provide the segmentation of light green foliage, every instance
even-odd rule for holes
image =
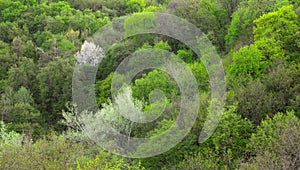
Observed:
[[[295,52],[299,50],[296,42],[299,41],[299,37],[297,35],[299,30],[299,26],[298,17],[294,11],[292,5],[288,6],[284,6],[276,11],[265,14],[256,20],[254,22],[256,26],[254,29],[254,35],[255,43],[258,47],[268,59],[272,60],[275,58],[280,58],[286,60],[292,57],[291,59],[296,59]],[[298,57],[300,56],[296,54]]]
[[[114,75],[115,74],[110,74],[107,78],[101,81],[98,81],[96,86],[97,92],[96,91],[97,96],[97,100],[98,106],[101,106],[102,104],[107,102],[109,98],[110,100],[112,96],[111,95],[111,82]]]
[[[159,49],[171,51],[171,48],[167,41],[166,42],[162,41],[159,42],[154,45],[154,48]]]
[[[0,150],[3,151],[3,147],[4,149],[5,145],[7,145],[15,147],[20,147],[21,145],[21,143],[23,139],[23,135],[20,134],[13,131],[8,132],[8,131],[7,127],[3,121],[0,121],[1,131],[0,130],[1,135],[0,142],[1,143]]]
[[[149,96],[150,92],[156,89],[160,89],[160,90],[164,91],[167,98],[171,99],[172,95],[179,94],[179,90],[176,83],[168,74],[158,70],[153,70],[139,79],[135,80],[134,84],[132,88],[133,92],[133,96],[138,98],[139,99],[143,100],[148,101]]]
[[[76,168],[77,170],[94,169],[100,169],[98,168],[105,170],[117,170],[121,169],[128,170],[145,170],[141,165],[140,161],[136,164],[130,164],[125,161],[122,157],[115,155],[113,155],[110,153],[100,150],[99,152],[94,159],[88,159],[84,157],[77,159],[76,164],[77,164]]]
[[[240,5],[236,12],[233,13],[231,22],[226,37],[225,36],[226,44],[231,48],[233,48],[237,46],[238,48],[245,45],[249,45],[253,40],[253,34],[252,36],[253,26],[253,21],[258,18],[265,13],[273,11],[285,5],[287,5],[290,3],[286,0],[287,1],[277,0],[250,0],[248,1],[243,1]]]
[[[205,92],[209,91],[209,79],[206,68],[205,67],[201,62],[195,62],[193,63],[188,65],[188,66],[191,70],[195,77],[198,85],[198,90],[201,92]]]
[[[66,141],[63,137],[59,136],[52,136],[49,140],[44,139],[40,140],[34,143],[27,142],[16,152],[8,147],[4,148],[6,150],[0,155],[1,165],[1,169],[24,169],[26,166],[26,169],[64,169],[75,168],[75,160],[84,152],[82,145]]]
[[[15,103],[23,103],[34,104],[34,101],[32,95],[29,90],[22,86],[14,95],[14,99]]]
[[[217,154],[212,150],[210,149],[206,150],[202,149],[204,150],[200,152],[199,153],[187,156],[186,156],[184,160],[178,164],[178,168],[181,169],[197,170],[202,169],[226,169],[226,166],[218,164],[219,159]]]
[[[233,61],[231,65],[229,66],[228,70],[228,74],[229,80],[233,82],[244,83],[248,81],[252,78],[252,79],[256,79],[261,77],[266,71],[266,65],[267,65],[265,57],[263,56],[261,51],[257,49],[258,48],[254,45],[250,45],[252,46],[247,46],[242,48],[237,52],[233,54]]]
[[[144,0],[129,0],[126,2],[127,10],[130,13],[138,12],[142,12],[146,6],[146,4]]]
[[[69,51],[74,50],[74,44],[68,40],[64,39],[62,39],[58,44],[59,47],[61,48],[62,52],[66,52]]]
[[[187,63],[192,63],[194,59],[194,55],[193,51],[189,49],[190,50],[178,50],[177,52],[177,56]]]
[[[299,57],[300,41],[300,0],[65,0],[0,0],[0,115],[2,119],[0,137],[0,169],[162,169],[300,169],[299,147],[300,85]],[[191,130],[180,143],[163,154],[143,159],[129,159],[114,155],[99,148],[91,138],[98,139],[102,137],[106,146],[116,149],[122,149],[128,145],[132,137],[140,138],[157,136],[163,133],[171,126],[182,126],[182,121],[176,124],[181,104],[181,94],[176,82],[171,76],[160,70],[144,70],[136,74],[130,87],[122,88],[118,95],[111,98],[111,83],[113,76],[117,87],[122,87],[125,77],[120,73],[113,73],[121,62],[131,54],[152,49],[172,52],[185,62],[196,78],[200,94],[200,106],[197,120]],[[227,72],[227,86],[229,90],[225,111],[218,127],[207,141],[199,143],[199,134],[204,135],[210,134],[211,127],[203,129],[205,123],[214,123],[215,117],[207,117],[211,112],[209,104],[216,99],[211,99],[210,84],[206,68],[189,48],[175,38],[147,33],[155,28],[156,16],[153,12],[163,12],[176,15],[189,21],[204,32],[218,51]],[[95,90],[97,102],[101,111],[92,114],[82,110],[81,105],[92,98],[86,97],[81,103],[71,104],[73,70],[77,52],[85,41],[106,24],[118,17],[128,15],[124,23],[124,40],[112,45],[105,55],[98,69],[95,86],[82,81],[79,97],[88,95]],[[137,153],[147,153],[166,148],[151,139],[149,143],[131,149]],[[84,72],[92,72],[97,70],[87,65],[87,55],[81,52],[82,67],[77,70],[82,79],[86,80]],[[140,58],[130,61],[128,70],[133,71],[140,65],[148,61],[150,53],[144,53],[145,61]],[[108,128],[107,124],[129,137],[121,142],[112,136],[117,132]],[[132,118],[138,119],[137,115],[154,120],[146,123],[136,123],[128,120]],[[179,137],[181,132],[169,134],[163,142],[167,143]],[[86,131],[93,135],[87,136],[82,127],[84,122]],[[159,89],[164,92],[166,98],[157,93]],[[87,103],[89,109],[97,103]],[[185,103],[192,109],[195,103]],[[51,135],[53,129],[57,135]],[[121,115],[125,112],[127,116]]]
[[[21,17],[23,10],[24,12],[27,8],[27,6],[22,4],[22,3],[18,1],[12,2],[13,1],[9,1],[5,2],[1,2],[1,5],[7,6],[2,10],[1,11],[1,15],[3,19],[3,21],[11,21],[11,22],[19,18],[20,17]]]
[[[143,12],[145,13],[136,13],[127,18],[124,23],[124,27],[125,31],[124,35],[125,37],[129,37],[134,35],[137,33],[147,33],[149,29],[150,30],[154,28],[155,28],[155,14],[153,13],[149,13]]]
[[[145,8],[144,8],[143,12],[162,12],[166,11],[166,7],[161,5],[157,6],[149,6]]]
[[[227,35],[225,37],[226,44],[229,45],[234,42],[236,37],[239,35],[240,35],[241,30],[240,25],[239,25],[241,21],[240,22],[240,17],[238,15],[240,14],[237,12],[235,13],[234,13],[231,21],[230,26],[229,26]]]
[[[247,119],[242,118],[241,116],[237,114],[236,110],[233,106],[223,113],[223,114],[218,127],[211,137],[204,143],[199,146],[202,148],[208,148],[206,149],[212,148],[219,159],[218,165],[222,166],[226,166],[231,169],[237,166],[240,157],[245,151],[246,144],[248,143],[252,132],[254,132],[254,128],[252,122]]]

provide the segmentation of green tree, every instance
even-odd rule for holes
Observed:
[[[28,89],[32,92],[34,93],[34,97],[37,97],[38,90],[36,78],[38,70],[38,68],[32,59],[23,57],[22,60],[17,63],[12,67],[9,69],[8,76],[8,82],[10,86],[16,90],[23,86],[24,87]]]
[[[16,103],[13,108],[9,116],[10,121],[11,123],[9,126],[10,129],[19,133],[21,133],[25,135],[30,139],[36,139],[42,135],[43,131],[42,122],[42,118],[39,111],[33,107],[28,103],[24,103],[22,102],[20,103]]]
[[[43,112],[47,122],[51,125],[55,125],[57,121],[61,119],[62,117],[60,114],[65,107],[66,103],[71,100],[72,83],[73,67],[73,62],[69,59],[58,59],[48,63],[45,67],[41,68],[37,76],[39,88],[39,109]]]
[[[272,117],[278,112],[283,112],[287,109],[291,107],[297,108],[294,104],[298,104],[291,101],[296,101],[299,94],[299,81],[297,77],[299,77],[299,68],[290,64],[288,65],[280,65],[275,68],[269,75],[264,75],[260,80],[250,81],[247,85],[237,88],[236,93],[236,100],[238,103],[238,113],[242,114],[243,117],[246,117],[251,120],[257,125],[267,116]]]
[[[130,13],[138,12],[142,12],[146,6],[146,2],[145,4],[144,0],[129,0],[129,2],[128,0],[126,4],[127,8],[127,11]]]
[[[83,155],[84,150],[82,144],[74,143],[67,141],[64,137],[60,136],[56,136],[52,135],[47,139],[41,139],[33,143],[25,140],[23,145],[19,148],[17,152],[13,148],[9,147],[5,147],[0,157],[1,167],[3,169],[24,169],[25,166],[27,170],[28,169],[36,169],[34,168],[43,169],[76,169],[76,159]]]
[[[257,129],[257,132],[252,135],[250,141],[247,145],[248,151],[253,157],[251,162],[243,164],[242,165],[245,169],[248,167],[254,167],[257,169],[298,169],[300,166],[300,158],[299,154],[300,150],[300,130],[300,122],[299,118],[294,115],[294,112],[289,112],[285,113],[278,113],[272,118],[274,119],[268,118],[263,121]]]
[[[141,100],[143,100],[148,101],[150,92],[151,92],[156,89],[159,89],[165,92],[167,98],[171,99],[173,95],[179,94],[179,90],[175,81],[167,74],[159,70],[153,70],[139,79],[135,80],[134,84],[132,88],[133,92],[133,96]]]
[[[17,103],[27,103],[32,105],[33,103],[34,105],[34,101],[32,95],[29,90],[28,90],[24,87],[22,86],[14,95],[14,102]]]
[[[290,59],[295,60],[299,56],[298,51],[299,53],[299,47],[297,43],[300,39],[297,35],[299,31],[299,23],[297,14],[294,12],[292,4],[289,6],[284,6],[276,11],[265,14],[253,22],[257,25],[254,28],[254,37],[255,43],[258,47],[263,53],[269,60],[274,60],[274,58],[278,58],[286,60]]]
[[[225,10],[232,7],[225,8],[226,3],[221,0],[214,1],[210,0],[188,0],[190,1],[185,1],[170,3],[169,6],[169,10],[174,14],[187,20],[195,25],[202,30],[217,48],[220,52],[225,50],[225,44],[224,37],[226,34],[228,25],[229,25],[231,16],[228,16],[228,12],[230,12]]]
[[[227,46],[228,44],[229,48],[232,48],[236,47],[239,48],[245,45],[250,45],[253,41],[253,33],[252,35],[254,25],[253,21],[258,18],[265,13],[269,12],[274,11],[283,6],[289,4],[288,0],[283,1],[279,0],[250,0],[248,1],[244,1],[240,3],[239,7],[236,12],[233,13],[232,18],[230,25],[228,29],[228,32],[225,38]]]
[[[226,111],[223,114],[218,127],[211,137],[204,143],[200,145],[200,148],[207,149],[212,149],[219,159],[218,165],[222,166],[222,165],[227,167],[231,169],[236,168],[241,157],[246,150],[246,146],[249,142],[252,132],[254,132],[254,127],[251,121],[247,119],[241,117],[237,112],[235,107],[231,107]],[[203,149],[200,149],[200,153],[201,151]]]
[[[266,60],[262,53],[255,45],[250,45],[252,46],[247,46],[242,48],[238,51],[233,54],[233,59],[232,63],[229,67],[228,70],[228,74],[229,80],[233,85],[235,84],[246,83],[251,79],[256,79],[261,77],[266,71],[266,67],[267,65]]]
[[[192,50],[178,50],[177,52],[177,56],[187,63],[192,63],[194,59],[194,54]]]

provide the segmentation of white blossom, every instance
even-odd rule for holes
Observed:
[[[75,57],[77,61],[78,64],[90,64],[94,66],[98,65],[100,63],[104,56],[104,52],[102,48],[101,47],[96,45],[92,42],[89,42],[85,41],[81,48],[82,49],[78,52],[77,52]]]

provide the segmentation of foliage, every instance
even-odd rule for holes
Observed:
[[[153,70],[141,78],[136,80],[132,88],[133,92],[133,96],[138,98],[142,100],[148,101],[149,97],[148,96],[153,90],[158,89],[162,90],[166,95],[167,98],[171,99],[172,96],[179,93],[179,90],[175,81],[167,74],[159,70]]]
[[[0,0],[0,113],[1,117],[0,156],[0,169],[7,169],[300,169],[299,159],[300,75],[299,55],[300,43],[300,4],[298,0],[116,0]],[[167,52],[184,61],[195,76],[200,94],[200,103],[185,103],[191,108],[200,105],[197,119],[191,130],[182,141],[165,153],[149,158],[132,159],[114,155],[105,151],[96,144],[103,144],[108,147],[121,150],[129,146],[130,138],[150,138],[150,142],[130,149],[136,153],[149,153],[165,147],[158,144],[151,137],[160,135],[173,125],[182,126],[175,123],[181,108],[181,93],[174,79],[164,71],[153,69],[143,70],[135,75],[129,87],[123,85],[127,73],[122,71],[114,72],[121,62],[134,53],[147,51],[158,50]],[[162,12],[175,15],[190,22],[203,31],[216,48],[226,69],[227,101],[223,116],[212,136],[204,142],[199,139],[199,134],[205,134],[204,123],[215,120],[207,116],[212,114],[209,105],[216,99],[212,99],[211,83],[205,66],[190,48],[173,37],[147,33],[155,28],[156,15],[152,12]],[[122,23],[125,27],[117,29],[124,33],[124,40],[114,44],[108,49],[91,42],[94,33],[111,21],[125,15],[129,15]],[[74,71],[79,77],[81,103],[72,103],[72,80]],[[146,60],[139,58],[129,62],[131,71],[148,60],[150,53],[142,53]],[[96,85],[89,85],[87,73],[95,72],[97,68]],[[176,139],[181,132],[168,134],[164,142]],[[129,137],[122,141],[113,137],[117,131]],[[95,105],[97,101],[100,111],[90,112],[91,108],[97,110]],[[111,88],[112,78],[119,91]],[[141,118],[151,119],[151,122],[141,123]],[[91,92],[96,92],[96,100],[84,96],[95,96]],[[87,111],[81,107],[83,103],[88,105]],[[84,103],[91,99],[95,102]],[[108,128],[108,124],[115,129]],[[98,140],[102,137],[107,140]],[[76,61],[78,67],[74,68]],[[88,136],[85,132],[93,134]]]
[[[246,146],[249,142],[250,137],[252,132],[254,132],[254,128],[252,122],[247,119],[242,118],[241,116],[236,113],[236,109],[233,107],[224,112],[219,125],[213,135],[204,143],[201,145],[205,153],[206,149],[213,148],[215,154],[217,158],[219,166],[225,166],[228,168],[232,169],[237,166],[240,156],[244,154]]]
[[[24,136],[20,134],[13,131],[8,132],[7,127],[3,121],[0,122],[1,128],[1,145],[0,150],[3,151],[3,148],[7,145],[9,146],[20,147],[22,143],[23,137]]]
[[[8,82],[10,86],[16,90],[17,90],[22,87],[24,87],[28,89],[32,92],[37,93],[38,88],[37,85],[37,79],[36,81],[37,71],[38,69],[36,65],[32,59],[24,57],[19,63],[16,63],[16,65],[10,68],[8,74]]]
[[[258,125],[261,120],[267,116],[267,115],[271,117],[278,112],[282,112],[286,110],[289,105],[292,105],[291,100],[295,100],[299,94],[299,86],[296,84],[299,84],[297,77],[299,76],[299,68],[296,66],[288,66],[280,65],[269,74],[271,75],[265,75],[262,80],[250,81],[248,85],[239,87],[237,91],[236,101],[238,102],[238,112],[254,122]]]
[[[143,10],[146,6],[145,2],[143,1],[145,0],[130,0],[126,2],[127,7],[127,11],[130,13],[138,12],[142,12]]]
[[[253,134],[247,147],[250,153],[253,157],[251,163],[243,164],[242,167],[253,166],[259,169],[296,169],[300,167],[300,158],[299,153],[300,149],[299,140],[300,142],[299,133],[300,123],[299,118],[295,117],[294,112],[288,112],[286,113],[278,113],[272,118],[274,119],[268,118],[266,120],[262,121],[261,125],[257,129],[257,133]]]
[[[284,6],[276,11],[265,14],[256,20],[254,22],[256,26],[254,29],[254,35],[255,43],[258,44],[258,48],[262,50],[263,54],[269,59],[272,60],[275,58],[280,58],[286,60],[290,58],[294,59],[296,58],[295,53],[299,48],[297,45],[297,41],[299,41],[297,34],[299,30],[299,26],[298,17],[294,11],[292,5],[288,6]]]
[[[42,139],[33,144],[28,142],[20,147],[17,152],[8,147],[3,148],[4,150],[1,155],[1,168],[6,169],[22,169],[25,167],[29,169],[39,168],[52,169],[61,169],[76,168],[75,162],[78,156],[82,155],[83,149],[82,145],[73,143],[66,141],[63,137],[59,136],[54,136],[48,140]]]
[[[253,41],[253,37],[252,33],[253,29],[253,21],[258,18],[262,15],[269,12],[273,11],[281,7],[289,4],[290,3],[286,0],[287,1],[275,0],[251,0],[247,1],[242,1],[240,4],[239,8],[233,13],[231,22],[226,37],[225,36],[226,43],[229,47],[230,48],[234,48],[235,46],[240,47],[244,45],[248,45]]]
[[[259,78],[263,75],[266,70],[266,64],[265,58],[262,54],[260,50],[259,51],[255,45],[250,45],[252,46],[247,46],[242,48],[237,52],[233,54],[233,60],[231,65],[229,66],[228,71],[228,76],[230,81],[241,83],[244,83],[250,80],[248,79],[255,79]]]
[[[71,88],[73,72],[73,65],[69,59],[58,59],[57,61],[49,62],[46,66],[42,68],[37,76],[39,87],[39,109],[43,112],[47,113],[45,116],[46,122],[51,123],[49,124],[55,125],[56,122],[61,119],[60,111],[65,108],[65,103],[71,100]]]

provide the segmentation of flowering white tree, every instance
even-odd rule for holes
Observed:
[[[77,52],[75,57],[77,61],[78,64],[90,64],[94,66],[98,65],[100,63],[104,56],[104,50],[99,46],[98,46],[92,42],[85,41],[81,48],[82,49],[78,52]]]

